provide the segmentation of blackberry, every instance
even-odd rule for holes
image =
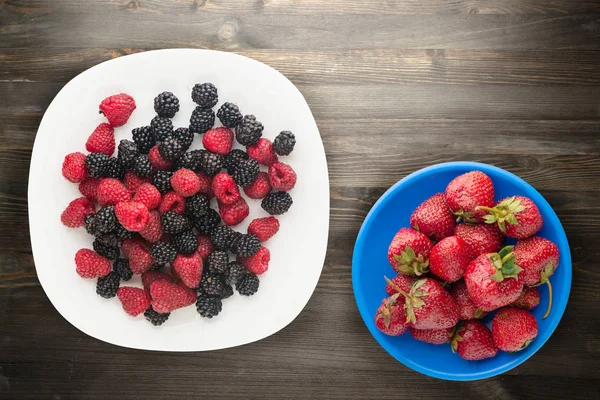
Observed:
[[[133,273],[130,268],[129,262],[127,259],[123,258],[118,258],[113,264],[113,271],[117,273],[123,281],[127,281],[131,279],[133,275]]]
[[[212,108],[217,104],[218,100],[218,96],[217,89],[212,83],[207,82],[200,84],[195,84],[192,90],[191,97],[194,102],[200,106],[204,108]]]
[[[186,198],[186,209],[188,213],[197,218],[207,214],[208,210],[210,207],[210,200],[205,196],[201,194],[197,194]]]
[[[154,263],[150,268],[150,270],[154,271],[158,271],[165,267],[167,265],[159,263]]]
[[[196,304],[197,312],[203,317],[207,318],[211,318],[218,315],[222,310],[222,300],[218,297],[205,294],[200,294],[197,299]]]
[[[233,261],[228,264],[228,267],[224,274],[224,278],[225,282],[231,285],[236,285],[248,272],[244,265],[237,261]]]
[[[84,226],[87,233],[93,236],[95,236],[97,232],[96,231],[96,224],[95,226],[96,214],[94,213],[90,213],[92,214],[87,214],[84,218]]]
[[[271,215],[279,215],[287,212],[293,203],[291,196],[286,192],[274,192],[269,194],[263,199],[261,203],[261,207]]]
[[[137,146],[134,142],[124,139],[119,142],[118,148],[118,152],[117,157],[121,162],[124,167],[129,168],[132,164],[134,159],[139,155],[139,151]]]
[[[103,277],[98,278],[96,288],[96,293],[100,296],[107,299],[115,297],[120,284],[120,278],[119,274],[114,271]]]
[[[152,307],[150,307],[144,312],[144,316],[151,324],[155,326],[159,326],[161,325],[169,319],[170,313],[159,313],[155,311]]]
[[[235,245],[235,250],[236,254],[240,257],[249,257],[255,254],[259,251],[261,246],[260,241],[256,235],[252,234],[243,234],[240,238]]]
[[[200,154],[201,154],[200,150],[192,150],[183,154],[176,160],[175,165],[176,170],[184,168],[194,171],[198,171],[200,163]]]
[[[108,234],[99,235],[95,238],[99,243],[105,246],[116,248],[120,248],[122,244],[122,239],[119,238],[115,233],[115,231],[112,231],[112,232]]]
[[[240,111],[238,106],[230,102],[226,102],[218,109],[217,116],[223,125],[229,128],[235,128],[241,121],[243,117]]]
[[[276,154],[282,156],[286,156],[290,154],[293,150],[296,142],[294,134],[290,131],[283,131],[273,140],[273,148]]]
[[[234,231],[231,238],[230,243],[230,250],[233,252],[237,251],[235,250],[238,242],[242,236],[243,234],[239,232],[235,231]]]
[[[166,139],[158,144],[158,150],[160,154],[165,160],[169,161],[173,161],[181,155],[183,154],[184,150],[180,142],[172,137],[167,137]]]
[[[255,274],[251,273],[247,273],[246,275],[242,277],[236,285],[236,289],[239,294],[246,296],[250,296],[254,294],[258,291],[259,285],[259,278]]]
[[[88,154],[86,158],[85,165],[89,175],[94,178],[99,178],[103,176],[108,166],[109,160],[109,156],[103,153],[96,152]]]
[[[94,251],[103,257],[111,260],[115,260],[120,256],[120,251],[118,247],[108,246],[110,245],[104,244],[100,239],[96,238],[93,243],[93,247]]]
[[[226,251],[231,249],[232,245],[232,241],[234,232],[231,228],[225,225],[220,226],[216,226],[209,235],[214,246],[218,250],[222,250]]]
[[[202,216],[195,218],[194,223],[194,227],[200,235],[209,235],[214,228],[222,221],[217,211],[209,207],[206,214]]]
[[[104,177],[113,178],[120,180],[123,180],[126,170],[125,166],[119,159],[115,157],[110,157],[108,163],[107,167],[104,173]]]
[[[264,128],[262,124],[258,121],[254,115],[245,115],[237,127],[235,133],[236,140],[242,145],[245,146],[251,145],[256,143],[261,136]]]
[[[200,286],[202,291],[206,294],[220,297],[224,289],[224,284],[222,280],[222,275],[218,273],[213,273],[209,271],[202,279]]]
[[[116,228],[113,230],[113,234],[119,239],[122,241],[128,239],[133,238],[136,234],[136,232],[129,231],[122,226],[117,220],[116,224]]]
[[[158,116],[155,116],[152,120],[150,125],[152,129],[154,136],[155,140],[158,142],[164,141],[165,139],[173,134],[173,124],[171,119]]]
[[[224,283],[223,288],[223,290],[220,297],[222,298],[220,299],[226,299],[232,296],[233,296],[234,292],[232,286],[228,284]]]
[[[255,182],[258,176],[260,169],[258,162],[252,158],[245,160],[240,160],[235,167],[234,171],[232,176],[237,185],[244,187],[250,185]]]
[[[209,254],[206,260],[206,264],[210,272],[223,273],[227,270],[229,262],[229,256],[227,252],[219,250],[215,250]]]
[[[174,261],[177,255],[177,251],[175,247],[169,243],[158,241],[152,245],[150,250],[150,254],[153,260],[158,263],[165,264],[170,263]]]
[[[164,233],[172,234],[176,234],[191,229],[190,221],[184,216],[172,211],[167,211],[161,216],[161,220],[163,227]]]
[[[132,169],[135,174],[136,175],[141,178],[145,178],[150,176],[152,174],[153,168],[148,156],[149,155],[143,154],[139,154],[135,159],[133,163]]]
[[[229,175],[233,175],[235,168],[240,161],[249,159],[249,155],[245,151],[238,149],[234,149],[225,157],[225,166]]]
[[[154,109],[160,117],[173,118],[178,111],[180,107],[178,98],[171,92],[166,91],[159,94],[154,100]]]
[[[187,128],[177,128],[173,133],[173,138],[177,140],[181,145],[185,152],[186,151],[187,151],[193,142],[194,137],[194,133],[192,132]]]
[[[156,143],[155,136],[153,130],[150,126],[143,126],[132,130],[132,134],[133,140],[137,146],[140,153],[147,154],[150,150]]]
[[[184,254],[192,254],[197,250],[198,246],[198,241],[195,235],[190,231],[185,231],[172,237],[172,243],[179,253]]]
[[[152,179],[152,184],[158,189],[161,194],[164,194],[172,190],[172,186],[171,185],[170,180],[174,172],[158,170],[153,176]]]
[[[214,126],[215,118],[215,112],[211,109],[204,109],[199,106],[191,113],[189,129],[192,133],[203,134]]]
[[[96,212],[94,221],[95,229],[96,234],[108,233],[116,229],[118,224],[114,209],[114,206],[106,206],[101,208]]]
[[[212,153],[205,150],[201,151],[200,158],[200,162],[199,169],[203,172],[210,177],[214,177],[224,167],[225,163],[224,157],[218,154]]]

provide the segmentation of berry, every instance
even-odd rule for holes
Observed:
[[[160,240],[164,233],[162,227],[160,213],[155,210],[149,212],[149,217],[148,222],[144,228],[139,232],[140,236],[145,239],[150,243],[154,243]]]
[[[166,211],[161,215],[161,220],[163,227],[164,232],[170,234],[176,234],[190,229],[191,227],[189,220],[184,216],[177,213],[173,211]]]
[[[148,154],[150,150],[156,143],[155,135],[151,126],[142,126],[144,127],[139,127],[132,130],[132,136],[133,140],[137,147],[140,153],[144,154]]]
[[[172,237],[172,243],[180,254],[191,254],[196,252],[198,246],[198,242],[196,236],[190,231],[185,231]]]
[[[129,239],[134,237],[136,233],[134,232],[129,231],[122,226],[118,221],[115,222],[116,226],[113,232],[114,235],[121,240],[124,240]]]
[[[98,238],[93,241],[93,247],[94,251],[103,257],[109,260],[115,260],[120,256],[120,251],[118,247],[111,246],[104,243]]]
[[[91,214],[95,212],[94,206],[92,202],[85,197],[80,197],[70,202],[66,208],[61,215],[61,220],[62,224],[68,227],[74,228],[84,226],[85,217],[89,214]]]
[[[156,115],[151,121],[150,125],[153,131],[154,137],[157,142],[162,142],[168,137],[172,136],[173,132],[173,124],[171,119],[164,117]]]
[[[97,199],[98,203],[102,206],[109,205],[115,205],[118,203],[127,201],[131,200],[131,194],[126,188],[122,182],[117,179],[113,178],[105,178],[100,181],[97,190]]]
[[[86,142],[86,150],[89,152],[100,152],[106,154],[107,156],[111,156],[115,149],[116,144],[115,143],[114,128],[110,124],[106,123],[100,123],[95,129],[89,137]]]
[[[149,271],[159,271],[167,265],[164,264],[156,263],[152,265]]]
[[[286,156],[290,154],[293,150],[296,142],[294,134],[290,131],[283,131],[273,140],[273,148],[276,154],[282,156]]]
[[[409,330],[413,338],[417,340],[432,344],[444,344],[450,341],[453,328],[437,329],[421,330],[415,329],[411,327]]]
[[[249,156],[255,160],[260,164],[268,166],[278,161],[277,155],[274,151],[273,146],[270,140],[265,138],[260,138],[256,143],[247,147],[247,151]]]
[[[456,236],[451,236],[443,239],[431,248],[429,264],[432,273],[444,281],[449,282],[453,282],[458,281],[462,277],[472,258],[472,254],[470,246],[462,239]]]
[[[261,199],[267,196],[272,190],[268,174],[265,172],[259,172],[259,173],[255,181],[250,185],[243,188],[244,192],[249,198],[254,199]]]
[[[166,91],[159,94],[154,100],[154,109],[160,117],[173,118],[179,110],[179,99],[172,93]]]
[[[153,176],[152,180],[152,184],[158,189],[161,194],[164,194],[172,190],[170,180],[173,174],[172,172],[168,171],[162,171],[158,170]]]
[[[134,142],[124,139],[120,141],[118,148],[118,152],[117,157],[120,162],[128,169],[132,164],[134,159],[140,154],[137,146]]]
[[[158,241],[152,245],[150,252],[151,257],[155,262],[163,264],[167,264],[173,262],[177,256],[177,249],[173,245],[164,242]]]
[[[229,175],[232,175],[238,162],[242,160],[246,160],[250,157],[248,155],[245,151],[238,149],[233,149],[225,158],[225,167]]]
[[[125,174],[123,181],[126,187],[130,192],[134,193],[139,187],[141,184],[151,181],[147,178],[141,178],[136,175],[133,171],[127,171]]]
[[[218,127],[209,130],[205,133],[202,139],[203,144],[205,149],[213,153],[219,154],[225,156],[230,152],[233,142],[233,133],[230,128],[224,127]]]
[[[235,134],[236,139],[241,145],[245,146],[255,144],[261,136],[264,128],[262,124],[258,121],[254,115],[247,115],[243,117],[243,118],[238,126],[237,126]]]
[[[135,159],[133,163],[132,169],[135,174],[136,175],[141,178],[148,178],[152,174],[153,170],[152,165],[149,158],[146,154],[139,154]]]
[[[98,178],[86,177],[78,186],[80,193],[91,201],[96,200],[97,196],[97,189],[101,179]]]
[[[484,324],[475,320],[470,321],[466,321],[457,330],[451,341],[452,345],[452,352],[456,351],[460,357],[466,360],[473,361],[494,357],[497,353],[498,349],[494,343],[491,332]]]
[[[139,276],[149,270],[153,263],[153,260],[147,245],[140,240],[130,239],[124,242],[122,248],[124,255],[128,258],[130,267],[133,273]]]
[[[119,238],[114,232],[110,232],[112,233],[97,236],[96,239],[100,244],[113,248],[117,249],[121,247],[123,240],[124,239]],[[109,258],[111,257],[108,257],[103,255],[104,257]],[[111,259],[115,259],[118,257],[115,257]],[[121,253],[116,253],[119,254]]]
[[[175,169],[185,168],[194,171],[198,171],[200,164],[200,154],[201,154],[200,150],[191,150],[193,151],[186,152],[177,159],[175,163]]]
[[[222,250],[226,251],[232,249],[232,241],[234,234],[233,230],[227,226],[217,226],[211,231],[210,236],[211,240],[214,246],[218,250]]]
[[[200,189],[200,180],[196,174],[192,171],[187,169],[180,169],[175,172],[171,178],[171,185],[177,194],[183,197],[188,197],[193,195],[197,193]]]
[[[159,153],[165,160],[169,161],[173,161],[182,155],[185,151],[180,142],[172,137],[168,137],[162,141],[158,143],[158,149]]]
[[[218,100],[218,96],[217,89],[212,83],[207,82],[200,84],[195,84],[192,90],[191,97],[194,102],[200,106],[204,108],[212,108],[217,104]]]
[[[189,129],[191,132],[200,134],[204,133],[210,129],[214,126],[215,118],[215,112],[211,109],[204,109],[199,106],[194,109],[190,118],[190,122]]]
[[[253,255],[249,257],[238,257],[237,260],[243,264],[249,272],[258,275],[262,274],[268,270],[270,259],[270,253],[268,249],[264,247],[260,247],[260,249]]]
[[[62,166],[62,174],[65,178],[71,182],[75,183],[82,182],[88,174],[86,167],[86,163],[87,159],[83,153],[78,152],[74,152],[69,154],[65,156]]]
[[[222,221],[219,215],[216,211],[212,209],[208,209],[207,214],[200,217],[194,219],[194,227],[200,235],[209,235],[214,228]]]
[[[145,312],[149,308],[151,304],[151,300],[149,296],[143,289],[134,287],[122,287],[118,289],[117,294],[118,299],[120,300],[124,311],[129,315],[134,316],[134,317]]]
[[[496,313],[492,321],[492,335],[495,345],[501,350],[511,352],[516,352],[525,349],[536,337],[538,333],[538,326],[535,317],[529,312],[525,310],[517,308],[505,308]]]
[[[539,290],[535,287],[529,287],[525,286],[522,292],[518,298],[509,306],[514,307],[522,308],[527,310],[531,310],[539,305],[540,301],[540,295]]]
[[[202,257],[204,261],[208,256],[214,249],[212,242],[208,236],[202,235],[198,235],[197,238],[198,245],[196,251],[201,257]]]
[[[139,186],[134,195],[133,200],[139,202],[143,204],[150,210],[157,208],[161,201],[161,195],[156,187],[149,183],[144,183]]]
[[[452,211],[459,219],[463,219],[468,223],[475,223],[482,222],[486,211],[478,208],[479,206],[492,207],[494,203],[494,186],[490,177],[481,171],[472,171],[454,178],[448,185],[445,192],[445,201]]]
[[[255,235],[261,242],[265,242],[277,233],[279,229],[279,221],[275,217],[271,216],[267,217],[255,219],[249,224],[248,229],[248,233]]]
[[[459,307],[460,320],[480,319],[486,314],[474,304],[468,293],[468,291],[464,280],[460,280],[452,285],[450,289],[450,293],[458,305]]]
[[[89,176],[95,178],[99,178],[103,176],[108,166],[109,162],[109,158],[106,154],[102,153],[91,153],[87,155],[85,162],[85,167]]]
[[[205,174],[210,177],[214,177],[224,167],[225,163],[223,156],[213,153],[207,151],[203,151],[200,155],[200,163],[199,167],[201,171]]]
[[[114,178],[119,180],[123,179],[126,172],[126,168],[116,157],[109,158],[107,166],[104,173],[104,177],[110,178]]]
[[[525,239],[534,235],[542,228],[544,221],[535,203],[529,198],[522,196],[514,196],[499,201],[493,208],[480,207],[479,209],[484,209],[490,213],[483,217],[485,223],[490,224],[497,224],[501,231],[509,237],[517,239]]]
[[[224,273],[229,266],[229,257],[226,251],[219,250],[215,250],[209,254],[206,260],[208,271],[216,273]]]
[[[134,201],[127,201],[125,202],[121,202],[115,205],[115,214],[120,224],[126,229],[130,231],[137,232],[141,231],[146,225],[149,219],[149,214],[148,210],[144,204]]]
[[[148,322],[149,321],[153,326],[159,326],[166,322],[168,319],[170,315],[170,313],[159,313],[155,311],[152,307],[150,307],[144,312],[144,316]]]
[[[150,288],[153,283],[157,281],[165,281],[171,283],[175,282],[172,276],[162,272],[150,270],[142,274],[141,278],[142,284],[145,290],[150,294]]]
[[[234,295],[233,287],[231,285],[227,284],[224,283],[224,287],[220,297],[222,299],[226,299]]]
[[[164,213],[168,211],[172,211],[182,215],[185,212],[186,202],[185,198],[174,191],[169,192],[164,194],[159,205],[158,209],[160,213]]]
[[[136,108],[135,100],[130,96],[124,93],[118,93],[120,94],[113,95],[106,98],[101,102],[99,107],[100,111],[108,120],[112,127],[118,127],[123,125],[126,123],[130,116]]]
[[[216,316],[221,312],[222,308],[222,300],[218,297],[205,294],[200,294],[196,301],[196,307],[197,311],[202,317],[209,318]]]
[[[386,291],[390,297],[400,292],[395,288],[399,288],[408,293],[416,279],[410,275],[399,274],[392,278],[390,282],[386,284]]]
[[[183,149],[186,149],[183,151],[187,151],[193,142],[194,137],[194,133],[192,132],[187,128],[177,128],[173,133],[173,138],[177,140],[181,145]]]
[[[112,272],[104,277],[98,278],[96,289],[96,293],[100,296],[107,299],[115,297],[119,288],[120,282],[120,276],[116,272]]]
[[[204,195],[211,199],[214,197],[214,194],[211,187],[212,185],[212,179],[203,173],[199,172],[201,173],[197,173],[198,177],[200,180],[200,188],[199,193]]]
[[[258,291],[259,285],[259,278],[255,275],[251,273],[248,273],[241,278],[236,285],[236,289],[240,295],[248,296],[252,296]]]
[[[261,248],[260,241],[256,235],[252,234],[243,234],[237,241],[235,245],[235,251],[238,257],[248,257],[252,256],[258,252]]]
[[[235,128],[241,121],[243,117],[237,105],[229,102],[225,102],[219,109],[217,113],[217,116],[221,122],[225,127],[231,128]]]
[[[210,204],[210,200],[205,196],[200,194],[196,194],[185,199],[185,204],[187,212],[193,216],[197,218],[207,214]]]
[[[95,216],[93,223],[94,227],[94,231],[98,234],[108,233],[116,229],[118,224],[117,218],[115,212],[114,206],[106,206],[101,208],[96,212]]]
[[[261,207],[267,212],[272,215],[279,215],[283,214],[288,211],[293,203],[291,196],[286,192],[272,192],[264,198],[261,203]]]
[[[240,193],[236,183],[231,176],[224,172],[220,172],[214,177],[212,181],[212,190],[220,204],[232,204],[237,201],[240,197]]]
[[[377,310],[375,317],[375,326],[383,333],[390,336],[399,336],[405,333],[408,329],[409,325],[406,320],[406,315],[402,306],[398,303],[394,297],[383,299],[382,303]]]
[[[218,273],[211,272],[209,271],[202,277],[200,289],[205,293],[211,295],[220,297],[222,295],[225,286],[222,280],[222,274]]]
[[[123,258],[118,258],[113,264],[113,271],[118,274],[123,281],[127,281],[131,279],[133,275],[133,273],[129,265],[129,261],[127,259]]]
[[[173,273],[180,279],[184,285],[190,288],[196,288],[200,283],[202,278],[203,266],[203,261],[199,254],[195,253],[188,255],[178,254],[175,260],[173,261],[172,266]]]
[[[410,225],[416,230],[421,232],[435,241],[439,241],[453,234],[455,223],[454,216],[446,204],[442,193],[437,193],[426,200],[417,207],[410,216]]]
[[[231,204],[227,205],[223,204],[219,204],[219,213],[224,223],[230,226],[236,225],[242,222],[249,214],[249,207],[246,201],[242,196],[237,201]]]
[[[230,285],[236,285],[240,281],[242,277],[248,274],[246,267],[238,261],[233,261],[229,263],[227,268],[224,273],[223,277],[225,282]]]
[[[260,172],[259,165],[255,160],[250,158],[246,160],[240,160],[235,167],[233,175],[233,178],[237,185],[244,187],[248,186],[255,182]]]
[[[105,276],[111,272],[111,265],[109,261],[92,250],[88,249],[81,249],[75,254],[76,271],[79,276],[83,278],[97,278]]]
[[[284,163],[279,162],[275,162],[269,167],[269,171],[268,173],[271,186],[274,190],[283,191],[288,191],[292,189],[295,185],[297,177],[292,167]],[[455,225],[453,223],[452,227]],[[452,230],[449,231],[452,233]]]
[[[473,258],[483,254],[494,253],[501,249],[500,248],[503,240],[503,237],[498,227],[494,225],[480,225],[458,224],[454,230],[454,235],[464,240],[471,248]]]
[[[172,167],[172,162],[164,159],[160,154],[158,149],[158,145],[154,145],[149,151],[148,158],[152,167],[157,170],[170,170]]]

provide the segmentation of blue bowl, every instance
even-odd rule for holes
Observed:
[[[555,212],[541,194],[526,182],[512,173],[490,165],[472,162],[451,162],[434,165],[417,171],[399,181],[380,197],[367,216],[358,234],[353,255],[352,276],[354,294],[361,316],[373,336],[385,350],[403,364],[423,374],[446,380],[466,381],[488,378],[505,372],[521,364],[541,348],[556,328],[565,310],[569,295],[572,277],[572,267],[569,246],[565,232]],[[408,227],[410,214],[422,201],[436,193],[445,191],[447,184],[456,176],[473,170],[479,170],[491,176],[495,186],[496,200],[513,195],[522,195],[531,198],[537,205],[544,219],[544,228],[537,234],[554,242],[560,250],[560,264],[550,280],[553,286],[553,303],[551,313],[546,319],[541,319],[547,307],[548,293],[546,285],[540,286],[541,304],[533,311],[540,330],[537,337],[526,349],[513,354],[500,351],[496,357],[479,361],[467,361],[452,353],[449,345],[433,345],[414,340],[409,333],[396,337],[387,336],[377,329],[374,322],[375,313],[382,299],[386,297],[384,275],[392,278],[396,274],[387,261],[388,246],[396,233],[401,227]],[[486,318],[489,327],[491,315]]]

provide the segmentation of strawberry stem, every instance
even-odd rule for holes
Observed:
[[[552,305],[552,299],[553,295],[552,286],[549,279],[547,279],[546,282],[548,286],[549,295],[549,299],[548,306],[546,313],[544,314],[542,318],[544,319],[548,317],[550,313]]]
[[[409,295],[401,289],[394,283],[388,278],[385,275],[384,278],[388,284],[390,284],[392,287],[406,298],[409,298]]]

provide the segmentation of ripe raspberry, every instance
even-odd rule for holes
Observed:
[[[80,227],[84,225],[84,220],[86,215],[94,213],[95,211],[93,203],[85,197],[80,197],[70,202],[66,208],[61,215],[61,221],[65,226],[73,228]]]
[[[265,172],[260,172],[256,180],[250,185],[243,188],[244,192],[249,198],[254,199],[261,199],[268,195],[272,191],[271,185],[268,174]]]
[[[101,256],[92,250],[88,249],[79,249],[75,255],[76,271],[79,276],[83,278],[97,278],[105,276],[110,273],[112,268],[109,260]]]
[[[268,166],[278,161],[277,155],[274,151],[272,143],[269,139],[264,138],[260,138],[256,143],[247,147],[247,151],[249,156],[254,159],[260,164]]]
[[[98,186],[101,180],[102,179],[87,177],[79,184],[79,190],[81,194],[87,198],[92,201],[96,200],[97,196],[97,192]]]
[[[230,128],[224,127],[219,127],[208,130],[204,135],[202,141],[205,149],[213,153],[219,154],[225,157],[231,150],[233,142],[233,133]]]
[[[270,258],[270,253],[268,249],[262,246],[257,253],[252,256],[248,257],[238,257],[237,260],[243,264],[249,272],[254,274],[259,275],[267,271],[268,269]]]
[[[292,189],[295,185],[296,181],[296,174],[291,166],[281,162],[277,162],[272,164],[269,168],[269,178],[272,188],[279,191],[288,191]]]
[[[200,255],[203,260],[205,260],[208,256],[214,249],[214,247],[211,241],[209,236],[201,235],[197,235],[198,245],[196,252],[196,253]]]
[[[100,123],[95,129],[92,133],[87,140],[86,145],[86,150],[90,152],[101,152],[111,157],[114,152],[116,146],[114,132],[114,128],[110,124],[106,123]]]
[[[212,190],[212,179],[204,173],[200,172],[201,173],[197,173],[197,175],[200,181],[200,188],[199,193],[200,193],[206,196],[210,199],[214,198],[214,194]]]
[[[185,211],[185,198],[173,191],[164,194],[158,207],[159,212],[162,214],[168,211],[172,211],[182,215]]]
[[[136,107],[134,99],[130,96],[124,93],[113,95],[106,98],[102,101],[99,107],[100,109],[100,113],[104,114],[112,127],[118,127],[125,124]]]
[[[62,166],[62,174],[65,178],[71,182],[76,183],[83,181],[86,176],[88,175],[87,170],[85,165],[86,161],[86,156],[82,153],[78,152],[74,152],[69,154],[65,156]]]
[[[154,145],[150,150],[148,155],[150,163],[154,169],[159,170],[170,170],[172,167],[172,162],[164,159],[160,153],[158,149],[158,145]]]
[[[261,242],[267,241],[269,239],[277,233],[279,229],[279,221],[275,217],[271,216],[270,217],[260,218],[253,220],[248,227],[248,233],[253,234],[257,236]]]
[[[240,197],[240,193],[238,188],[235,182],[231,176],[224,172],[216,174],[212,181],[212,190],[220,204],[231,204],[237,201]]]
[[[150,210],[157,208],[161,201],[161,195],[156,187],[149,183],[144,183],[139,186],[134,195],[133,200],[139,202],[143,204]]]
[[[149,293],[150,291],[150,287],[153,282],[161,280],[173,283],[175,282],[172,276],[163,272],[155,271],[150,270],[142,274],[141,277],[142,284],[145,290]]]
[[[133,171],[127,171],[124,177],[123,181],[125,185],[125,186],[129,191],[133,193],[138,189],[141,184],[146,183],[150,181],[148,178],[141,178],[136,175]]]
[[[200,180],[196,174],[192,171],[187,169],[180,169],[175,172],[171,178],[171,185],[176,192],[180,195],[184,197],[189,197],[195,194],[200,190],[201,186]]]
[[[123,253],[129,261],[130,267],[133,273],[137,275],[140,275],[149,270],[153,263],[153,260],[150,254],[150,251],[145,243],[138,239],[128,239],[123,242],[122,249]]]
[[[186,287],[182,285],[171,283],[164,280],[160,280],[153,282],[150,286],[150,293],[152,300],[152,306],[154,310],[160,313],[164,313],[171,312],[177,309],[191,305],[196,301],[196,292],[192,289]]]
[[[242,222],[249,214],[249,208],[247,203],[243,197],[240,197],[236,202],[228,205],[223,204],[219,204],[219,213],[223,221],[229,226],[236,225]]]
[[[97,190],[97,199],[98,203],[102,206],[109,205],[116,205],[117,203],[124,202],[131,200],[131,194],[123,184],[122,182],[117,179],[111,178],[105,178],[100,181]]]
[[[172,265],[172,269],[174,272],[181,280],[184,285],[190,288],[194,288],[199,285],[202,277],[203,263],[201,256],[197,253],[189,255],[178,254]]]
[[[149,217],[148,222],[144,228],[139,232],[140,236],[141,236],[149,242],[154,243],[160,240],[163,234],[162,224],[159,212],[155,210],[149,212]]]
[[[121,303],[124,311],[129,315],[134,316],[134,317],[145,312],[150,307],[151,301],[150,297],[142,288],[130,287],[125,286],[120,288],[117,292],[117,296]]]
[[[118,220],[125,229],[129,231],[138,232],[144,228],[148,222],[149,218],[149,213],[147,208],[141,203],[134,201],[128,201],[126,202],[122,202],[115,205],[115,213]]]

